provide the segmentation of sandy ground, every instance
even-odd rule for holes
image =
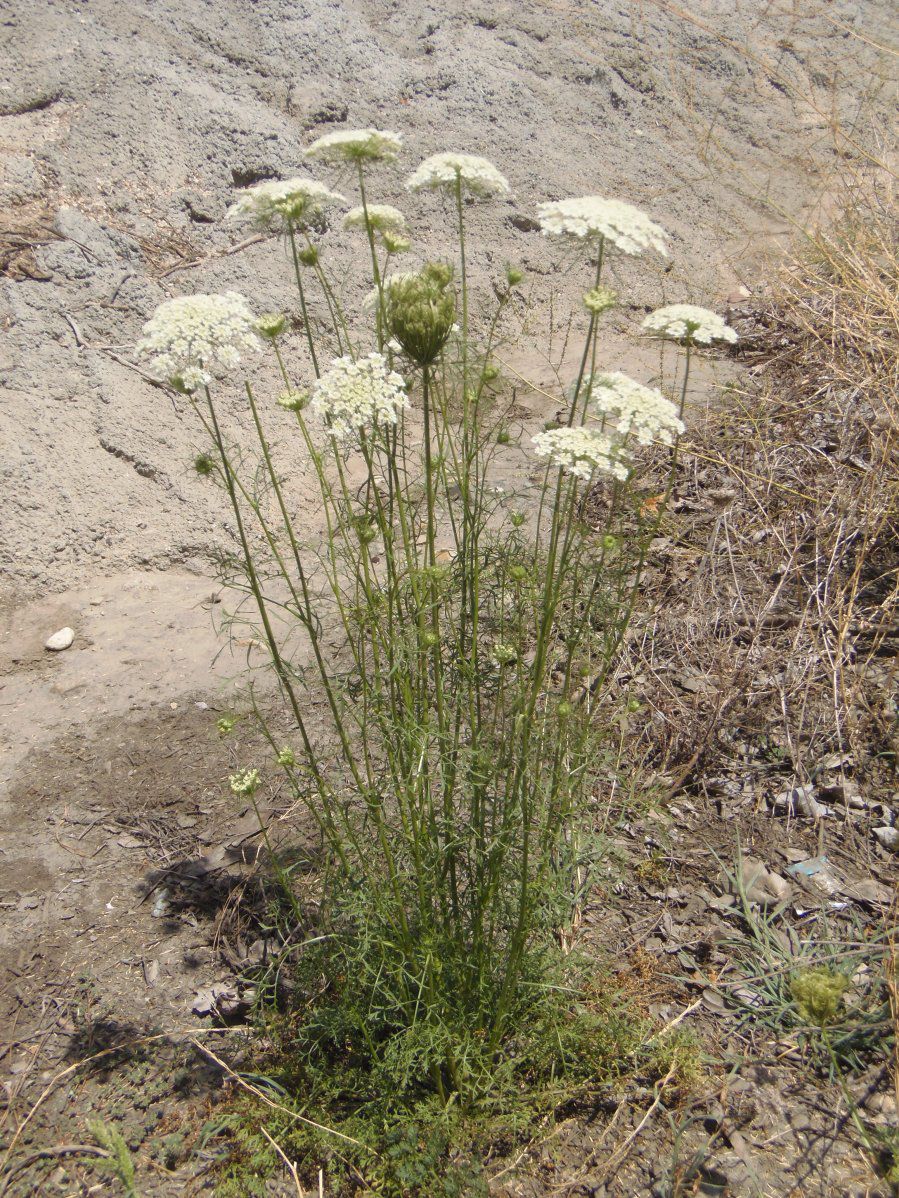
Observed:
[[[265,238],[231,252],[248,235],[222,219],[239,186],[297,172],[302,146],[326,131],[368,124],[400,130],[408,147],[398,166],[379,173],[376,199],[400,204],[411,216],[415,262],[444,250],[449,219],[435,199],[408,200],[401,181],[426,153],[453,148],[487,155],[509,176],[513,197],[470,210],[475,282],[484,288],[507,260],[523,264],[537,299],[576,296],[586,283],[577,272],[560,275],[531,218],[540,200],[596,192],[634,201],[672,232],[672,262],[667,272],[626,263],[615,272],[629,303],[613,321],[602,362],[653,377],[658,364],[631,336],[648,304],[689,300],[720,306],[758,290],[759,264],[795,226],[825,206],[837,160],[833,123],[861,147],[890,112],[889,69],[876,44],[889,39],[891,4],[882,0],[815,5],[699,2],[692,11],[660,2],[403,4],[389,0],[157,0],[146,2],[27,0],[0,6],[0,201],[6,209],[0,241],[0,483],[0,854],[2,874],[0,949],[17,1029],[51,981],[103,966],[120,980],[109,987],[124,1017],[184,1021],[193,980],[157,987],[159,959],[133,946],[152,926],[144,903],[131,925],[110,915],[141,900],[167,834],[128,832],[128,772],[119,770],[129,745],[174,748],[132,768],[153,777],[141,800],[146,818],[176,795],[179,818],[214,824],[206,842],[176,821],[185,857],[228,846],[220,829],[238,816],[221,799],[228,762],[211,728],[214,715],[228,708],[243,661],[241,646],[220,654],[209,553],[231,536],[227,513],[189,467],[202,439],[186,406],[150,386],[134,368],[133,345],[153,307],[172,294],[236,288],[259,310],[297,308],[279,239]],[[368,287],[358,246],[336,228],[323,236],[323,251],[354,305]],[[64,624],[76,631],[72,649],[51,656],[42,642]],[[524,342],[515,362],[539,376],[541,347]],[[41,968],[21,966],[23,946],[52,945]],[[86,865],[86,846],[65,828],[81,825],[103,868]],[[236,398],[228,417],[235,437],[249,430]],[[694,402],[703,402],[716,374],[698,372]],[[353,194],[353,182],[314,168],[310,173]],[[205,800],[181,803],[185,776]],[[130,981],[138,958],[151,1000]],[[303,374],[302,340],[294,336],[289,349]],[[304,472],[299,462],[293,487],[302,501]],[[552,405],[532,400],[535,419]],[[261,389],[274,380],[260,367]]]

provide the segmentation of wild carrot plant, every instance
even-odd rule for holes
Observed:
[[[307,352],[288,362],[283,315],[254,318],[241,296],[194,296],[164,303],[146,327],[141,353],[190,400],[212,443],[204,462],[220,481],[233,511],[239,579],[254,601],[264,644],[296,733],[284,746],[258,711],[273,757],[321,837],[322,878],[314,948],[297,950],[323,982],[292,1034],[298,1056],[341,1058],[395,1091],[424,1090],[464,1106],[488,1095],[509,1061],[526,1056],[529,1033],[546,1022],[547,995],[558,993],[558,963],[595,796],[603,730],[595,705],[636,605],[641,569],[659,515],[641,516],[638,451],[646,445],[673,461],[684,407],[624,375],[595,370],[603,314],[616,303],[601,274],[609,253],[666,253],[665,232],[634,207],[594,196],[542,206],[543,232],[583,245],[585,283],[582,348],[573,385],[560,400],[561,419],[528,439],[510,434],[510,405],[493,358],[521,272],[508,268],[491,310],[473,308],[465,205],[509,192],[509,184],[491,162],[466,154],[436,154],[417,167],[406,187],[444,193],[455,255],[408,274],[390,274],[390,259],[408,247],[404,214],[368,199],[380,169],[401,151],[397,134],[363,129],[320,138],[307,152],[311,159],[341,165],[360,195],[343,225],[366,232],[372,291],[366,312],[350,321],[315,242],[326,206],[342,202],[340,194],[309,178],[262,184],[241,196],[232,213],[283,229],[297,285]],[[218,379],[252,347],[272,352],[283,386],[278,409],[244,380],[241,390],[257,437],[253,452],[230,441],[220,410]],[[320,527],[291,506],[290,473],[301,456],[318,480]],[[553,1009],[554,1070],[565,1064],[563,1026],[577,1000],[572,995]],[[332,733],[324,740],[308,724],[309,692],[324,699]],[[705,323],[682,325],[661,318],[650,328],[693,345]],[[309,316],[310,285],[319,292],[330,326],[322,332]],[[603,526],[588,518],[588,498],[596,487],[607,493]],[[503,460],[524,480],[517,494],[497,486]],[[286,869],[278,874],[299,920],[304,912]],[[254,792],[260,777],[254,770],[235,778],[243,793]]]

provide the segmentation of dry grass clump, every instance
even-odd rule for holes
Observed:
[[[808,233],[780,268],[770,301],[730,314],[742,337],[734,352],[749,363],[749,384],[728,394],[706,430],[684,450],[682,475],[654,557],[650,586],[662,599],[618,676],[652,708],[640,737],[645,758],[680,784],[702,771],[703,785],[729,795],[773,790],[797,782],[865,783],[870,798],[884,800],[896,786],[899,551],[899,225],[886,195],[868,190],[864,199],[853,198],[829,228]]]

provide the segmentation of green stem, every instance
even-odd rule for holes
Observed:
[[[383,349],[384,339],[384,323],[385,319],[383,287],[377,256],[374,233],[369,216],[363,166],[361,160],[356,163],[366,230],[369,244],[372,265],[373,281],[378,294],[377,336],[379,352]]]
[[[302,316],[303,320],[312,363],[316,378],[320,378],[320,371],[306,303],[301,267],[296,244],[294,226],[293,221],[288,221],[287,226],[300,302]]]
[[[431,406],[429,390],[430,368],[427,364],[423,368],[422,392],[427,520],[427,547],[426,560],[431,572],[429,579],[432,646],[432,663],[439,742],[439,753],[442,765],[443,836],[449,874],[452,910],[457,927],[459,906],[455,850],[446,842],[455,840],[454,822],[452,818],[452,795],[446,768],[447,735],[439,611],[439,590],[435,574],[436,560],[435,472],[431,443]]]
[[[337,343],[339,353],[343,354],[343,347],[341,335],[342,330],[350,355],[354,356],[346,320],[339,301],[330,284],[319,259],[317,251],[307,231],[304,230],[308,247],[315,253],[314,269],[318,278],[327,302]]]

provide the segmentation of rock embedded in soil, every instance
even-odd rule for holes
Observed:
[[[808,785],[792,788],[775,795],[772,802],[775,811],[796,815],[816,820],[831,815],[831,809],[824,804],[818,802],[814,796],[815,786]]]
[[[59,652],[67,649],[72,645],[75,635],[74,631],[71,627],[66,626],[52,634],[45,643],[45,648],[50,651]]]
[[[899,853],[899,829],[889,826],[881,826],[873,829],[873,834],[880,844],[887,849]]]

